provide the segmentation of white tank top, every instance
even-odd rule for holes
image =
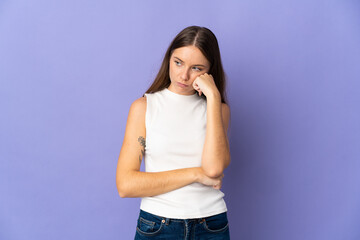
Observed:
[[[206,100],[198,96],[197,92],[192,95],[183,95],[175,93],[166,88],[162,90],[152,93],[146,93],[147,102],[147,106],[145,118],[146,134],[145,155],[145,172],[158,172],[191,167],[201,167],[201,159],[206,133],[206,119],[207,105]],[[150,197],[145,197],[141,198],[140,209],[156,215],[171,218],[185,219],[206,217],[228,211],[223,197],[224,193],[220,190],[215,189],[211,186],[207,186],[200,183],[193,183],[188,185],[166,193]]]

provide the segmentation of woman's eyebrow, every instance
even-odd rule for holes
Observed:
[[[196,64],[192,66],[198,66],[207,67],[201,64]],[[179,61],[184,62],[179,58],[174,56],[175,59],[176,57]]]

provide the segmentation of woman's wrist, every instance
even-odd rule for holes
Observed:
[[[201,173],[202,169],[201,167],[195,167],[193,168],[194,178],[194,182],[199,182],[200,180]]]

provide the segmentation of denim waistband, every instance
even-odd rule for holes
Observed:
[[[140,215],[146,216],[147,215],[151,215],[151,216],[160,220],[167,225],[171,222],[183,222],[187,223],[193,221],[198,222],[196,223],[201,223],[205,221],[208,218],[220,215],[226,215],[227,213],[225,212],[221,213],[206,217],[194,218],[185,219],[169,218],[161,216],[156,215],[145,211],[141,209],[140,210]]]

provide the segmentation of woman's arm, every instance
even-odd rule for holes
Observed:
[[[207,175],[211,177],[216,177],[221,175],[226,167],[230,164],[230,155],[229,144],[227,135],[227,131],[229,123],[230,117],[230,110],[227,104],[221,102],[221,98],[220,93],[215,93],[207,95],[207,121],[206,134],[204,146],[202,156],[202,167]]]
[[[123,142],[118,161],[116,176],[116,184],[120,197],[142,197],[153,196],[168,192],[185,186],[194,182],[199,182],[206,185],[220,185],[222,177],[216,178],[210,178],[205,175],[201,167],[187,168],[173,170],[160,172],[140,172],[141,161],[145,153],[145,144],[146,134],[145,123],[146,101],[146,97],[142,97],[134,101],[130,108]]]
[[[123,174],[121,187],[120,189],[118,184],[119,193],[120,197],[127,198],[143,197],[154,196],[161,194],[180,188],[197,181],[197,168],[182,168],[184,169],[179,169],[161,172],[149,172],[133,171],[129,171]]]

